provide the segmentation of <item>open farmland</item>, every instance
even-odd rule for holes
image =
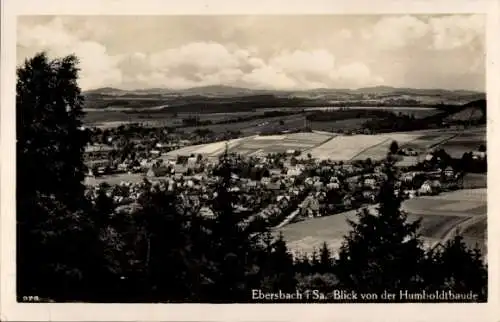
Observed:
[[[464,153],[472,151],[478,149],[479,145],[484,144],[486,147],[486,133],[468,133],[466,132],[457,136],[456,136],[440,145],[439,144],[439,148],[443,148],[448,154],[455,158],[461,158]]]
[[[477,173],[468,173],[464,176],[463,181],[463,185],[464,189],[472,189],[483,188],[487,188],[487,174]]]
[[[358,159],[363,160],[367,158],[378,159],[382,159],[386,156],[390,146],[393,141],[397,141],[400,146],[405,146],[405,144],[409,143],[415,140],[421,136],[417,134],[396,133],[392,133],[394,134],[382,135],[381,136],[387,138],[381,143],[376,145],[362,151],[351,159]]]
[[[405,204],[405,209],[409,212],[408,221],[412,222],[421,218],[421,225],[420,232],[427,246],[433,246],[453,236],[454,230],[458,228],[462,231],[468,245],[473,248],[477,243],[484,251],[486,222],[486,189],[478,189],[453,192],[434,197],[425,197],[409,200]],[[319,249],[324,241],[335,251],[339,250],[344,236],[348,234],[351,229],[346,220],[356,220],[356,210],[330,216],[310,219],[288,225],[280,229],[292,252],[306,252],[310,254],[314,249]],[[375,205],[368,208],[373,212]],[[408,207],[409,202],[413,207]]]
[[[486,188],[481,189],[468,189],[445,193],[435,196],[427,196],[408,200],[403,204],[403,208],[410,213],[420,215],[426,215],[430,214],[435,215],[447,215],[451,214],[455,216],[485,215],[487,211],[486,206]]]
[[[283,130],[288,130],[296,128],[301,128],[304,124],[304,116],[300,115],[293,115],[289,116],[285,116],[273,117],[262,119],[224,124],[216,124],[200,126],[183,127],[181,130],[185,132],[192,132],[198,129],[207,129],[217,133],[222,133],[228,131],[240,131],[246,135],[252,135],[266,132],[280,129]],[[280,125],[280,121],[283,121],[284,125]]]
[[[341,130],[348,130],[346,131],[362,128],[363,124],[371,118],[352,118],[350,119],[341,120],[333,121],[310,121],[309,126],[314,130],[335,132]]]
[[[115,174],[106,176],[94,177],[89,176],[85,177],[85,185],[90,186],[94,186],[102,183],[106,183],[112,185],[119,185],[122,181],[127,182],[138,183],[143,181],[146,175],[142,174],[130,174],[124,173],[122,174]]]
[[[438,133],[424,134],[414,140],[410,141],[405,144],[401,144],[402,147],[412,148],[422,153],[426,152],[428,150],[438,146],[443,143],[451,139],[457,135],[453,133],[444,132],[442,133]]]
[[[354,157],[362,151],[370,147],[384,142],[386,138],[381,136],[373,135],[356,135],[352,136],[337,136],[318,147],[314,148],[308,152],[315,158],[321,159],[342,160],[349,160]]]
[[[274,123],[260,120],[248,122],[249,127],[241,127],[242,123],[227,124],[235,130],[238,129],[249,136],[239,139],[230,148],[230,152],[238,153],[245,156],[257,154],[263,154],[285,152],[289,150],[297,150],[304,152],[301,157],[305,157],[310,153],[313,158],[322,159],[340,160],[344,161],[370,158],[374,160],[383,159],[387,154],[390,144],[396,140],[401,147],[411,147],[422,154],[433,148],[442,147],[448,151],[447,147],[458,144],[461,150],[465,149],[469,152],[476,149],[480,144],[485,142],[485,132],[480,130],[473,130],[463,133],[457,130],[438,130],[370,135],[337,135],[333,133],[316,131],[312,132],[295,133],[275,135],[259,135],[258,129],[263,129],[267,127],[273,127]],[[168,152],[171,154],[188,154],[217,155],[222,153],[220,142],[192,147],[186,147],[180,150]],[[404,163],[413,164],[418,161],[419,157],[405,157]],[[297,116],[292,116],[287,120],[296,121]],[[214,126],[205,126],[209,129]]]
[[[251,153],[259,153],[263,154],[285,152],[288,150],[295,150],[304,151],[319,145],[332,137],[332,135],[315,133],[291,133],[293,134],[264,136],[256,136],[252,138],[241,141],[231,152],[240,153],[247,151],[251,151]]]
[[[304,151],[312,148],[330,139],[332,135],[324,133],[290,133],[292,134],[261,136],[253,136],[227,141],[229,152],[235,153],[246,156],[259,153],[267,154],[270,153],[282,153],[288,150],[295,150]],[[179,155],[201,154],[205,156],[217,156],[223,153],[226,145],[226,141],[213,143],[191,146],[168,152],[167,155],[171,157]]]
[[[390,134],[376,135],[364,135],[342,136],[337,136],[324,144],[317,147],[309,151],[313,157],[320,159],[343,160],[366,159],[366,158],[379,159],[383,159],[387,154],[387,152],[392,141],[397,141],[401,146],[418,138],[419,134],[395,133]]]
[[[196,117],[200,122],[209,121],[216,123],[234,121],[234,123],[202,125],[196,126],[182,127],[182,131],[191,132],[201,127],[210,129],[215,132],[235,131],[240,130],[246,133],[254,134],[258,132],[268,131],[280,127],[284,130],[303,127],[304,123],[304,116],[300,114],[281,116],[265,116],[263,111],[250,112],[204,113],[185,113],[181,112],[176,115],[172,112],[167,110],[163,111],[146,110],[137,112],[109,109],[85,109],[84,123],[89,126],[94,126],[102,128],[110,128],[129,123],[140,123],[150,127],[160,127],[164,126],[171,127],[183,125],[183,119],[187,119]],[[237,121],[237,119],[255,117],[255,119]],[[280,126],[279,123],[281,120],[285,123]]]
[[[327,243],[333,252],[337,252],[343,242],[344,238],[351,230],[347,220],[357,220],[356,211],[350,211],[343,213],[330,216],[310,219],[300,222],[288,225],[280,229],[292,252],[305,252],[310,254],[315,249],[319,249],[324,241]],[[467,218],[457,216],[426,216],[422,218],[420,232],[424,239],[425,244],[431,247],[438,243],[452,229]],[[414,222],[422,217],[413,215],[408,215],[408,222]],[[374,209],[374,206],[369,209]]]
[[[166,157],[174,158],[178,156],[185,156],[196,155],[200,154],[205,157],[216,157],[222,155],[227,147],[230,150],[242,140],[250,138],[239,138],[241,139],[236,139],[205,144],[196,145],[188,146],[175,150],[166,153]]]
[[[451,121],[470,121],[479,120],[483,118],[484,117],[483,113],[480,109],[473,107],[469,107],[471,108],[466,108],[462,110],[447,117],[446,120]]]
[[[429,196],[408,200],[402,206],[409,214],[422,216],[425,218],[432,217],[463,218],[459,221],[454,229],[451,229],[443,239],[452,237],[455,229],[459,229],[463,235],[466,243],[470,247],[479,246],[485,255],[486,247],[486,242],[487,202],[487,189],[468,189],[448,193],[444,193],[437,196]]]

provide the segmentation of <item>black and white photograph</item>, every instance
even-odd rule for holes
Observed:
[[[15,302],[22,304],[100,303],[225,304],[306,304],[487,303],[489,299],[488,222],[488,157],[492,139],[487,138],[491,96],[487,91],[487,13],[450,13],[322,14],[114,15],[18,15],[15,22],[15,104],[9,126],[15,127],[15,167],[11,171],[14,188],[15,247],[10,250],[15,258]]]

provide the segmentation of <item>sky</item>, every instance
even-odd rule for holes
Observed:
[[[75,53],[80,59],[80,86],[85,90],[103,87],[114,87],[124,89],[165,88],[177,89],[213,85],[226,85],[259,89],[296,90],[316,88],[356,88],[381,85],[398,87],[485,90],[485,15],[302,15],[289,16],[22,16],[18,18],[17,33],[17,65],[38,52],[45,51],[53,58]]]

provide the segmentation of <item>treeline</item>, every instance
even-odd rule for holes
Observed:
[[[225,119],[218,121],[206,120],[202,120],[198,117],[191,117],[182,119],[182,126],[190,127],[191,126],[202,126],[220,124],[231,124],[256,120],[284,116],[289,116],[299,114],[303,111],[267,111],[262,114],[242,116],[233,118]]]
[[[275,239],[266,227],[240,224],[241,217],[235,215],[232,167],[233,160],[224,154],[212,175],[218,178],[206,204],[213,212],[213,216],[203,215],[198,204],[180,191],[172,191],[164,187],[145,182],[133,209],[117,213],[112,199],[101,189],[96,199],[87,199],[83,182],[85,169],[82,152],[89,139],[87,133],[80,130],[83,100],[77,85],[77,59],[73,56],[50,60],[42,53],[25,62],[17,71],[17,266],[17,296],[21,299],[25,296],[37,296],[46,301],[67,302],[199,302],[220,303],[253,302],[252,290],[259,289],[265,292],[318,290],[326,295],[338,290],[380,294],[384,291],[397,292],[403,289],[413,293],[425,290],[475,294],[473,301],[487,301],[487,269],[478,250],[468,250],[459,235],[433,251],[426,249],[418,232],[419,222],[409,223],[404,213],[399,210],[401,200],[394,192],[393,166],[389,158],[385,169],[388,179],[380,190],[378,216],[362,210],[356,222],[350,222],[351,228],[336,256],[326,246],[317,253],[302,256],[295,261],[282,236]],[[384,301],[378,297],[372,301]]]
[[[148,111],[151,115],[168,112],[173,113],[218,113],[241,112],[249,112],[264,108],[271,108],[280,107],[284,108],[291,107],[300,107],[305,106],[307,99],[298,98],[278,97],[272,95],[261,95],[248,98],[207,98],[203,97],[196,99],[189,97],[182,98],[181,102],[163,101],[158,105],[170,105],[162,109]],[[134,110],[132,109],[124,112],[131,114],[144,113],[144,111]]]
[[[310,121],[321,122],[326,122],[337,121],[356,118],[381,118],[388,117],[395,114],[393,112],[381,110],[362,110],[344,109],[339,110],[331,111],[321,111],[309,112],[306,118]]]

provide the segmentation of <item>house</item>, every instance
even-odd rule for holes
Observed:
[[[114,148],[107,145],[100,144],[96,144],[94,145],[90,145],[85,148],[84,155],[86,159],[93,159],[106,158],[114,149]]]
[[[162,151],[156,150],[151,150],[150,153],[152,155],[155,157],[158,156],[160,156],[161,152]]]
[[[128,169],[129,168],[128,164],[124,163],[120,163],[119,165],[118,163],[117,170],[121,172],[126,172]]]
[[[373,178],[366,178],[364,181],[363,185],[366,187],[368,187],[372,189],[374,189],[376,186],[376,180]]]
[[[206,207],[202,207],[201,209],[200,207],[199,213],[204,217],[211,218],[215,218],[215,214],[214,213],[210,208]]]
[[[486,152],[474,151],[473,150],[472,155],[473,159],[478,160],[482,160],[486,159]]]
[[[400,151],[404,154],[402,155],[409,156],[417,156],[418,154],[418,152],[411,148],[404,148]]]
[[[352,206],[352,202],[353,200],[352,196],[349,195],[345,195],[342,201],[343,204],[345,208],[350,208]]]
[[[370,200],[372,202],[374,202],[376,198],[374,193],[371,191],[366,190],[362,192],[363,198]]]
[[[302,209],[302,213],[307,215],[311,217],[318,215],[319,211],[319,203],[317,199],[311,196],[308,196],[304,201],[301,207]]]
[[[416,191],[411,189],[409,190],[405,190],[403,191],[404,195],[405,195],[409,198],[411,199],[415,197],[416,195]]]
[[[340,187],[339,183],[333,182],[331,182],[327,184],[327,188],[331,190],[335,190],[340,188]]]
[[[286,176],[297,176],[301,174],[303,172],[298,168],[290,168],[292,169],[288,169],[286,174],[288,175]]]
[[[338,177],[334,176],[335,177],[331,177],[330,180],[331,183],[335,183],[339,184],[340,183],[340,179],[339,181]]]
[[[175,164],[173,168],[175,174],[176,173],[181,174],[186,172],[186,167],[181,164]]]
[[[246,182],[246,186],[252,188],[258,187],[257,186],[257,181],[249,180],[251,181]]]
[[[431,185],[431,181],[427,180],[428,181],[425,181],[419,189],[419,193],[422,194],[431,194],[433,190]]]
[[[455,173],[452,167],[451,166],[447,166],[443,171],[443,173],[446,177],[450,178],[454,176],[455,174]]]
[[[269,169],[270,176],[279,176],[281,174],[281,170],[279,169],[271,169],[270,171]]]
[[[277,198],[277,202],[288,201],[290,200],[290,197],[286,195],[279,195]]]
[[[313,186],[318,190],[319,190],[323,187],[323,183],[320,181],[316,181]]]
[[[441,182],[438,180],[432,180],[431,183],[431,187],[433,190],[433,191],[441,188]]]
[[[197,158],[195,157],[189,157],[187,160],[188,167],[189,166],[194,166],[197,162]]]
[[[416,173],[414,172],[410,172],[408,173],[404,173],[402,177],[402,181],[406,182],[408,183],[413,181],[416,175]]]
[[[433,154],[429,153],[425,156],[425,161],[432,161],[434,157]]]

